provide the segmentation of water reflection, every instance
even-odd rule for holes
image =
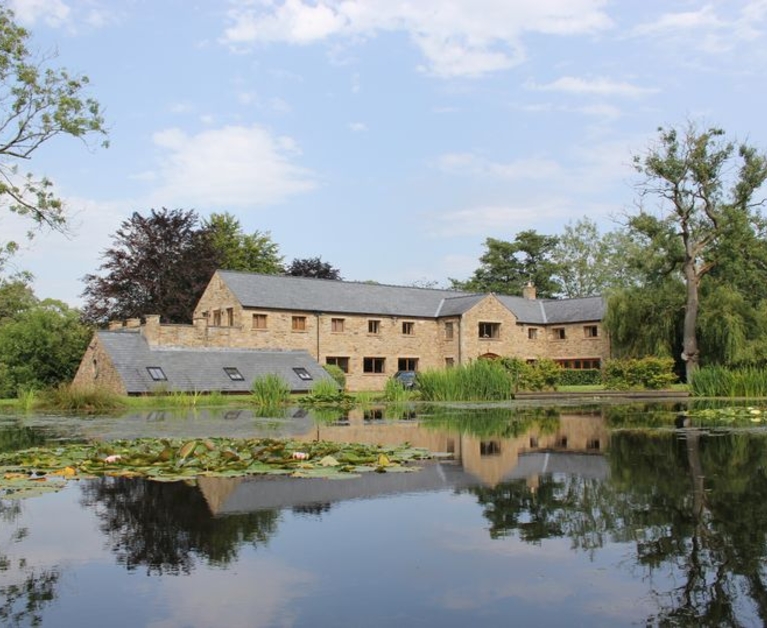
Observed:
[[[746,626],[767,624],[767,433],[753,429],[674,428],[678,406],[635,406],[550,409],[380,408],[329,414],[320,420],[311,414],[289,418],[289,428],[297,439],[409,444],[452,455],[411,474],[369,474],[358,480],[243,479],[201,478],[194,484],[107,478],[80,483],[76,489],[81,510],[94,520],[115,570],[162,579],[173,577],[175,598],[186,599],[215,579],[220,592],[235,586],[237,574],[247,573],[266,584],[281,574],[292,585],[270,589],[269,612],[262,624],[333,625],[343,623],[338,608],[361,609],[367,625],[391,625],[393,607],[421,623],[503,625],[511,615],[526,623],[601,625]],[[72,547],[52,545],[32,559],[38,544],[56,537],[36,528],[44,518],[24,516],[24,509],[57,496],[44,496],[22,503],[0,500],[4,538],[0,547],[0,623],[26,626],[47,617],[54,626],[63,598],[71,597],[72,580],[61,583],[77,564],[64,559]],[[633,614],[605,616],[597,606],[581,605],[585,583],[597,580],[624,584],[601,589],[595,597]],[[548,574],[536,596],[525,596],[497,583],[528,580],[530,572]],[[9,447],[35,439],[34,432],[18,431],[0,437]],[[243,625],[259,613],[242,595]],[[72,531],[78,524],[63,517],[55,523]],[[122,584],[114,590],[136,592],[138,584]],[[213,625],[187,620],[168,625]],[[172,603],[164,599],[147,608],[163,608]],[[635,428],[647,423],[660,425],[659,429]]]

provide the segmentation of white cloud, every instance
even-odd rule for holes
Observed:
[[[422,70],[441,77],[476,76],[512,67],[525,60],[524,34],[532,33],[561,36],[591,34],[612,27],[612,22],[604,10],[607,0],[539,0],[533,3],[526,0],[422,0],[410,3],[396,3],[389,0],[289,0],[279,3],[274,0],[264,0],[255,4],[249,0],[239,0],[229,14],[232,24],[224,33],[224,41],[237,47],[258,42],[283,42],[295,44],[308,44],[334,39],[356,40],[382,32],[406,32],[427,60]]]
[[[351,131],[356,133],[365,132],[368,130],[367,125],[361,122],[351,122],[348,126]]]
[[[530,82],[525,85],[529,89],[544,91],[557,91],[577,94],[627,97],[634,98],[659,91],[657,89],[640,87],[626,82],[620,82],[605,78],[584,79],[579,77],[565,76],[547,84],[538,84]]]
[[[516,205],[497,205],[473,206],[430,216],[430,237],[452,237],[472,235],[484,236],[490,233],[515,233],[546,222],[553,223],[562,221],[566,216],[570,207],[570,202],[563,199],[545,199]]]
[[[66,23],[70,16],[71,10],[69,6],[61,0],[10,0],[9,6],[14,12],[18,21],[22,23],[33,24],[39,20],[44,22],[50,26],[58,27]]]
[[[280,202],[293,195],[308,191],[317,186],[313,173],[292,163],[291,159],[301,153],[295,141],[287,137],[275,137],[259,125],[247,126],[230,126],[202,131],[196,135],[189,135],[177,128],[168,129],[154,134],[153,141],[162,152],[158,175],[161,184],[151,195],[154,206],[182,206],[199,209],[207,207],[249,207]]]

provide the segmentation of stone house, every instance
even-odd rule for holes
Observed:
[[[346,373],[348,390],[381,390],[395,371],[438,369],[467,363],[478,358],[506,356],[532,361],[549,357],[567,368],[598,368],[610,354],[610,342],[601,325],[606,305],[601,297],[559,300],[536,300],[534,288],[528,285],[522,297],[467,293],[455,291],[227,271],[216,271],[196,306],[192,325],[161,325],[157,316],[147,316],[145,325],[133,320],[127,325],[137,329],[149,348],[171,347],[188,349],[295,351],[307,353],[320,365],[335,364]],[[76,381],[88,382],[90,370],[82,365]],[[111,331],[125,330],[123,325],[115,325]]]

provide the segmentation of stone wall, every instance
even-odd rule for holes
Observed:
[[[114,366],[110,357],[104,348],[97,334],[94,334],[75,375],[72,386],[84,388],[95,386],[119,394],[126,394],[126,390],[121,378]],[[127,334],[136,332],[123,332]]]

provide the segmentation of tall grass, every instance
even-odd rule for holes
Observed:
[[[42,403],[47,406],[61,411],[82,412],[92,413],[113,411],[124,407],[125,403],[122,397],[110,391],[96,387],[73,386],[69,384],[62,384],[57,387],[46,391],[42,395]]]
[[[690,386],[690,390],[693,396],[710,397],[745,397],[752,398],[767,397],[767,369],[752,367],[746,367],[735,369],[731,369],[720,366],[705,366],[694,372]]]
[[[35,390],[30,388],[31,389],[19,389],[17,393],[17,397],[20,409],[25,412],[30,412],[37,401],[37,394]]]
[[[464,365],[442,370],[434,370],[419,372],[418,383],[421,399],[428,401],[499,401],[513,399],[514,395],[513,391],[514,383],[509,371],[500,363],[492,360],[477,360]]]
[[[384,401],[396,403],[401,403],[410,400],[415,395],[415,391],[410,389],[406,389],[400,382],[394,379],[388,379],[386,382],[382,397]]]
[[[286,403],[290,396],[290,386],[279,376],[273,373],[269,373],[254,379],[251,389],[251,396],[254,403],[259,406],[273,408],[278,407]]]

